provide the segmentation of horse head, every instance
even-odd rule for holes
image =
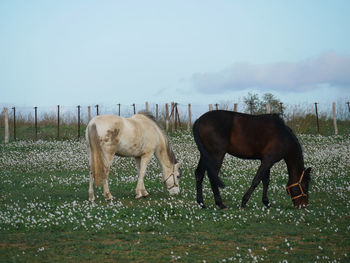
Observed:
[[[163,182],[165,185],[170,195],[174,195],[179,193],[180,192],[179,183],[179,179],[180,179],[182,175],[179,165],[180,167],[180,163],[175,163],[172,168],[167,170],[163,175]]]
[[[295,183],[291,184],[286,187],[287,192],[291,197],[293,203],[296,208],[305,208],[308,204],[308,191],[309,187],[310,177],[311,168],[310,167],[305,170],[303,170],[299,180]]]

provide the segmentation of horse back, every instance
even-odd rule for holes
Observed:
[[[251,115],[227,111],[213,111],[205,114],[199,119],[200,133],[203,143],[209,152],[224,151],[236,157],[248,159],[262,159],[266,156],[273,154],[275,159],[282,159],[286,152],[290,138],[288,128],[280,117],[274,114],[258,115]]]
[[[101,115],[94,118],[90,121],[89,125],[95,124],[97,128],[97,132],[100,139],[101,145],[105,152],[109,152],[111,154],[121,156],[132,156],[136,157],[140,156],[146,152],[154,150],[156,144],[158,143],[157,138],[157,134],[155,126],[151,120],[138,114],[130,118],[124,118],[114,115]]]
[[[252,159],[262,159],[265,157],[270,156],[276,159],[282,159],[287,151],[290,139],[288,127],[284,123],[282,119],[277,115],[273,114],[257,115],[237,114],[234,114],[234,119],[230,134],[230,146],[228,150],[229,153],[238,157]]]

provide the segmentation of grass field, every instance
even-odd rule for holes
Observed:
[[[110,189],[115,198],[113,202],[104,200],[101,189],[96,190],[97,201],[93,204],[88,201],[88,181],[87,158],[84,141],[20,141],[0,145],[0,262],[199,262],[350,262],[350,135],[326,137],[314,135],[300,135],[299,138],[304,148],[306,165],[313,167],[310,191],[310,203],[307,209],[298,210],[294,208],[285,188],[288,177],[285,164],[281,162],[274,166],[271,172],[269,195],[273,207],[266,209],[261,203],[262,185],[257,188],[245,209],[237,208],[243,195],[248,188],[258,166],[259,161],[248,161],[226,156],[220,175],[228,186],[222,192],[223,201],[228,207],[227,211],[216,209],[207,177],[204,182],[204,196],[208,209],[200,209],[195,202],[194,172],[199,156],[190,133],[181,132],[170,137],[171,143],[177,158],[182,164],[183,177],[180,182],[181,194],[171,198],[161,182],[160,167],[154,158],[148,167],[145,184],[150,196],[139,201],[134,198],[137,178],[134,159],[116,158],[110,174]]]

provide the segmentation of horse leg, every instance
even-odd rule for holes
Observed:
[[[212,181],[209,177],[210,181],[209,179],[211,185],[211,189],[212,189],[214,195],[215,203],[220,209],[224,209],[227,207],[223,204],[222,200],[218,186],[212,182]]]
[[[93,186],[94,180],[93,175],[90,169],[88,170],[90,170],[89,173],[90,177],[89,188],[89,201],[93,202],[95,199]]]
[[[205,204],[204,206],[203,197],[202,184],[205,172],[205,168],[204,166],[202,156],[199,161],[198,165],[195,171],[196,183],[197,200],[198,206],[199,204],[202,208],[206,208]]]
[[[89,201],[93,202],[95,199],[93,186],[94,182],[94,179],[93,174],[91,168],[91,161],[92,163],[91,157],[92,159],[91,153],[89,141],[87,140],[88,145],[87,149],[89,162],[89,191],[88,189],[89,197]]]
[[[135,159],[138,175],[138,179],[139,177],[140,179],[140,171],[141,161],[141,157],[135,157]],[[142,193],[140,188],[139,185],[139,179],[138,180],[138,181],[136,189],[136,197],[137,199],[142,197]]]
[[[112,153],[110,153],[105,155],[107,155],[106,167],[106,179],[103,184],[104,193],[104,197],[108,199],[106,200],[113,200],[114,198],[110,192],[108,184],[108,177],[110,169],[111,163],[112,165],[114,154]]]
[[[209,173],[216,173],[217,176],[219,172],[221,167],[224,156],[224,154],[219,156],[215,159],[215,166],[208,170],[208,174],[208,175],[211,186],[211,188],[213,192],[216,205],[221,209],[225,209],[227,207],[223,204],[219,189],[216,183],[214,183],[212,178],[215,176],[211,176]]]
[[[109,200],[113,200],[114,198],[110,192],[108,184],[108,179],[106,179],[103,185],[104,191],[104,197],[108,198],[106,199]]]
[[[270,168],[265,174],[262,179],[263,187],[263,191],[262,200],[263,204],[267,207],[269,207],[269,202],[267,194],[269,184],[270,180]]]
[[[262,162],[254,178],[250,187],[243,197],[242,200],[241,206],[243,209],[246,205],[246,204],[250,198],[250,197],[252,193],[266,174],[271,167],[272,165],[271,166],[270,162],[262,161]]]
[[[144,197],[146,197],[150,194],[146,191],[144,183],[144,178],[147,166],[147,165],[150,161],[152,157],[152,154],[147,154],[149,155],[145,155],[140,158],[135,158],[137,167],[138,169],[138,181],[136,189],[136,198],[138,199]]]

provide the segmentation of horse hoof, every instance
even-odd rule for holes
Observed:
[[[240,206],[240,208],[245,208],[246,207],[246,203],[248,202],[243,202],[243,200]]]
[[[197,203],[200,208],[205,209],[207,208],[205,204],[201,203]]]
[[[262,202],[268,209],[270,206],[270,202],[267,200],[262,200]]]
[[[106,197],[106,200],[111,201],[115,200],[113,199],[115,198],[111,195],[104,196]]]
[[[227,209],[227,207],[223,204],[219,205],[218,205],[220,209],[225,210],[223,209]]]
[[[137,199],[146,198],[150,195],[148,193],[146,194],[138,194],[134,197]]]

